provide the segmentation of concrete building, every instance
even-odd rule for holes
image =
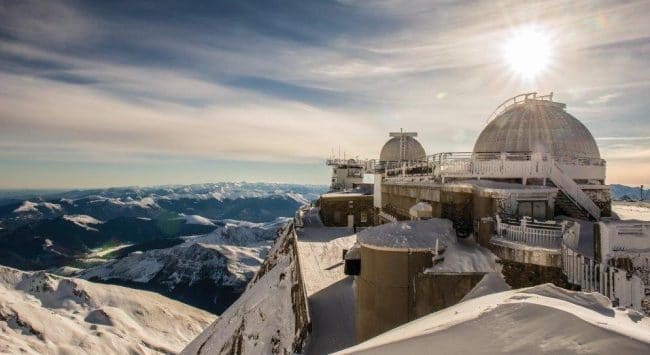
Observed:
[[[335,226],[360,227],[372,225],[374,220],[373,196],[360,193],[331,192],[321,195],[318,204],[321,220],[325,226]]]

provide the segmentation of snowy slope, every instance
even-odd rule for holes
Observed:
[[[242,293],[246,285],[261,265],[270,249],[278,227],[285,223],[286,219],[279,219],[272,223],[257,223],[230,221],[209,234],[185,237],[185,242],[170,248],[149,250],[142,252],[134,252],[127,256],[84,271],[79,276],[84,279],[113,283],[160,292],[164,295],[216,313],[222,312]]]
[[[96,284],[80,279],[64,278],[41,272],[31,273],[0,266],[0,353],[58,354],[122,354],[131,353],[144,354],[175,353],[213,321],[216,317],[208,313],[153,293],[108,285]]]
[[[472,299],[408,323],[355,346],[342,351],[337,354],[414,354],[427,353],[432,349],[441,354],[490,354],[501,353],[532,354],[551,353],[574,354],[592,353],[605,354],[647,354],[650,350],[650,319],[633,311],[614,309],[608,299],[597,293],[573,292],[548,284],[528,288],[503,292]]]
[[[288,354],[299,352],[303,345],[307,329],[307,317],[306,298],[298,265],[296,242],[290,225],[282,233],[281,237],[277,240],[260,270],[249,284],[245,293],[215,322],[183,350],[182,354]]]
[[[650,221],[650,203],[631,202],[627,203],[621,202],[612,202],[612,211],[622,220],[633,220]]]

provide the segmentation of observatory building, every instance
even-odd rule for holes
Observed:
[[[379,160],[380,164],[406,162],[418,162],[426,160],[426,154],[424,149],[420,143],[415,138],[418,134],[415,132],[403,132],[401,129],[400,132],[393,132],[389,133],[390,138],[384,145],[381,150]]]
[[[378,161],[364,161],[363,176],[373,176],[372,209],[368,208],[369,195],[359,197],[352,194],[335,196],[348,204],[321,204],[320,214],[325,221],[332,213],[339,213],[338,220],[345,220],[342,215],[347,213],[348,226],[391,224],[367,229],[358,234],[357,245],[345,259],[347,270],[357,278],[357,337],[362,340],[422,315],[458,302],[485,274],[495,272],[501,275],[510,287],[519,288],[550,282],[562,287],[600,292],[619,305],[650,313],[650,274],[643,271],[650,253],[650,239],[648,224],[612,220],[610,190],[606,183],[606,162],[601,157],[597,143],[587,128],[568,112],[565,104],[554,101],[552,94],[527,93],[510,98],[497,107],[478,136],[471,152],[445,152],[427,156],[415,133],[401,131],[390,134],[390,140],[382,147]],[[431,220],[431,227],[447,220],[453,238],[444,237],[445,233],[415,233]],[[353,206],[363,206],[363,219],[358,218]],[[473,268],[460,270],[457,265],[467,265],[469,260]],[[438,241],[445,247],[438,251]]]

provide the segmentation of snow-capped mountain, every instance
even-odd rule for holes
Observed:
[[[0,264],[30,270],[35,270],[81,263],[87,265],[86,257],[92,253],[92,249],[135,244],[132,248],[124,250],[118,256],[135,249],[143,251],[171,246],[182,242],[168,239],[191,235],[205,234],[222,224],[220,220],[234,219],[255,222],[269,222],[281,217],[292,216],[299,206],[317,197],[326,188],[322,186],[252,183],[216,183],[184,186],[165,186],[138,188],[117,188],[50,193],[42,196],[11,195],[11,199],[0,200]],[[95,258],[91,264],[103,261]],[[23,201],[16,197],[27,197]]]
[[[258,222],[270,221],[278,217],[292,215],[297,207],[315,199],[326,190],[326,186],[257,183],[213,183],[208,184],[144,187],[115,188],[92,190],[79,190],[42,195],[23,195],[24,201],[15,196],[11,199],[0,200],[0,220],[5,229],[11,229],[39,220],[66,215],[87,215],[100,220],[105,221],[119,217],[139,217],[154,218],[166,213],[181,213],[187,215],[199,215],[209,219],[234,219]]]
[[[106,282],[155,291],[167,296],[219,314],[238,298],[243,291],[247,283],[262,263],[276,235],[277,228],[285,223],[286,219],[279,219],[270,223],[257,223],[230,221],[209,234],[184,237],[184,243],[168,248],[133,252],[124,257],[84,271],[79,276],[83,278],[94,281]]]
[[[65,278],[42,272],[26,272],[0,266],[0,353],[51,354],[78,353],[101,354],[165,354],[176,353],[216,318],[212,314],[150,292],[135,290],[117,286],[97,284],[74,278]]]

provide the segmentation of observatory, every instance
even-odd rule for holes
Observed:
[[[415,132],[404,132],[401,129],[400,132],[393,132],[389,133],[390,138],[384,145],[381,150],[379,161],[383,163],[391,162],[420,161],[426,160],[426,154],[424,149],[420,143],[415,138],[418,134]]]
[[[609,188],[606,184],[606,161],[601,158],[597,143],[585,125],[568,112],[566,104],[554,101],[552,94],[525,93],[505,100],[489,117],[470,152],[443,152],[427,156],[414,132],[393,132],[381,151],[378,161],[370,161],[363,172],[364,177],[373,176],[372,210],[349,195],[340,198],[349,204],[328,204],[329,195],[323,195],[320,214],[324,221],[348,218],[348,226],[362,226],[354,208],[360,205],[369,225],[387,224],[365,230],[358,234],[356,251],[344,258],[350,274],[357,278],[356,315],[358,340],[362,340],[415,318],[457,302],[487,273],[497,272],[511,288],[527,287],[550,282],[561,287],[599,292],[621,305],[650,313],[650,278],[644,270],[648,253],[637,251],[644,248],[650,251],[650,238],[647,223],[611,222],[611,200]],[[447,222],[452,235],[447,239],[434,228],[441,221]],[[436,239],[446,246],[446,252],[433,246]],[[496,268],[490,261],[490,256],[499,259]],[[475,265],[467,270],[458,265]]]

